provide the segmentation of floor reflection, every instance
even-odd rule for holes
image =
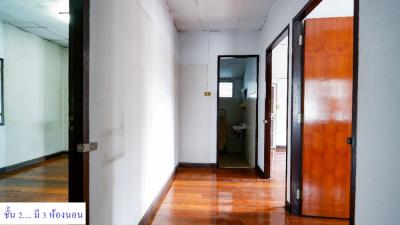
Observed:
[[[68,155],[62,155],[55,158],[51,159],[39,164],[15,171],[6,173],[0,173],[0,202],[64,202],[68,201]]]
[[[163,201],[161,206],[150,224],[164,225],[171,224],[194,224],[198,225],[205,224],[223,224],[236,225],[245,224],[298,225],[347,225],[349,221],[294,216],[287,213],[284,208],[285,202],[285,170],[286,154],[281,152],[275,152],[272,156],[272,180],[259,179],[254,170],[242,169],[213,169],[183,168],[179,169],[171,188]]]

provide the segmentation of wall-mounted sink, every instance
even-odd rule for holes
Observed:
[[[232,126],[235,131],[237,132],[241,132],[247,129],[246,126],[246,124],[244,123],[241,124]]]

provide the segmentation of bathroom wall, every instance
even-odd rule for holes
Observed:
[[[243,119],[246,126],[246,131],[244,153],[246,159],[250,165],[250,167],[255,168],[256,142],[256,130],[257,122],[256,118],[257,108],[257,66],[258,68],[257,62],[257,58],[252,57],[247,59],[246,67],[244,77],[244,88],[247,89],[247,95],[246,106],[244,110]]]
[[[238,107],[241,104],[242,98],[241,90],[243,89],[243,78],[221,78],[219,82],[233,82],[233,98],[219,98],[219,104],[218,109],[224,109],[226,113],[226,118],[228,134],[227,152],[232,153],[238,153],[242,152],[243,146],[243,141],[240,141],[235,132],[232,128],[233,126],[243,122],[243,108]],[[221,113],[219,110],[219,116]]]

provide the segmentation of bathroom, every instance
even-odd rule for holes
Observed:
[[[218,165],[222,168],[255,168],[256,160],[256,154],[257,100],[258,56],[219,56],[219,63],[218,88],[218,124],[217,128],[218,140]]]

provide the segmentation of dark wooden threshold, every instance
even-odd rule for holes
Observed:
[[[62,151],[58,152],[44,156],[30,160],[26,161],[16,164],[1,168],[0,169],[0,173],[4,173],[11,172],[27,167],[32,166],[39,163],[43,162],[43,161],[51,159],[64,154],[68,154],[68,151]]]
[[[217,168],[217,164],[215,163],[184,163],[182,162],[178,164],[180,168]]]
[[[149,208],[144,215],[138,225],[148,225],[154,217],[160,207],[163,200],[167,194],[175,178],[176,173],[178,168],[180,167],[180,162],[174,169],[170,177],[166,183],[162,188],[161,190],[152,203]]]
[[[265,174],[261,169],[259,165],[256,165],[256,170],[257,176],[258,174],[261,178],[265,178]]]
[[[285,207],[286,211],[290,212],[290,203],[287,201],[285,201]]]

